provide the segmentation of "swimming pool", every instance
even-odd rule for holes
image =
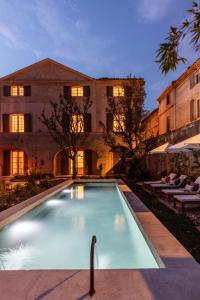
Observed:
[[[55,195],[33,209],[12,223],[3,228],[0,232],[0,270],[7,270],[55,269],[89,269],[90,244],[92,235],[96,235],[97,239],[97,243],[95,249],[95,269],[106,269],[159,268],[158,264],[151,250],[138,226],[136,221],[120,191],[115,183],[94,183],[75,183]]]

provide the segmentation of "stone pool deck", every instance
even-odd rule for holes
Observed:
[[[92,299],[103,299],[150,300],[200,300],[200,266],[185,249],[170,233],[127,186],[122,181],[118,181],[121,190],[127,198],[148,238],[163,262],[164,266],[160,269],[126,270],[95,270],[95,285],[96,293]],[[42,299],[57,300],[90,299],[88,294],[89,282],[89,271],[85,270],[38,270],[34,271],[0,271],[0,300],[44,300]],[[21,208],[16,206],[0,214],[0,227],[3,222],[9,222],[10,218],[14,219],[15,214],[19,215],[19,209]],[[42,202],[41,197],[29,200],[28,206],[38,201]],[[50,190],[43,196],[45,198],[56,190]],[[25,200],[22,208],[26,210]],[[77,249],[77,254],[82,249]],[[62,183],[58,188],[62,188]]]

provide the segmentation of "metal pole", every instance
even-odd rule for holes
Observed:
[[[96,236],[93,236],[92,239],[91,243],[90,256],[90,288],[89,293],[91,297],[93,296],[95,292],[94,285],[94,250],[95,244],[97,241]]]

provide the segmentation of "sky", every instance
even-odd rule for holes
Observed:
[[[184,40],[180,51],[188,60],[186,65],[179,66],[176,72],[170,72],[166,77],[161,73],[159,66],[155,61],[155,53],[160,43],[164,41],[170,25],[179,25],[187,16],[186,10],[191,7],[192,1],[188,0],[30,0],[0,0],[0,76],[6,75],[18,69],[48,57],[95,78],[104,77],[125,77],[130,75],[145,78],[147,96],[145,102],[146,109],[151,110],[157,107],[157,98],[162,91],[171,81],[176,79],[187,67],[193,63],[197,56],[191,48],[188,39]]]

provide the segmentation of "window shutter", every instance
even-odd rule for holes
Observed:
[[[113,97],[113,87],[111,86],[107,86],[107,97]]]
[[[30,114],[25,114],[24,117],[25,132],[32,132],[32,115]]]
[[[85,97],[90,97],[90,86],[84,86],[83,89],[83,93]]]
[[[3,96],[10,96],[11,94],[11,87],[8,85],[4,85],[3,88]]]
[[[68,114],[64,112],[62,118],[62,126],[63,132],[69,132],[70,128],[70,118]]]
[[[170,120],[169,115],[166,119],[166,132],[169,132],[170,130]]]
[[[24,96],[31,96],[31,86],[24,86]]]
[[[193,74],[190,78],[190,89],[192,89],[195,85],[195,77]]]
[[[107,131],[113,131],[113,115],[111,113],[107,113],[106,116],[106,125]]]
[[[92,173],[92,151],[87,149],[87,150],[84,151],[84,163],[85,175],[91,175]]]
[[[190,121],[193,121],[194,119],[194,100],[193,98],[190,102]]]
[[[3,132],[9,132],[10,131],[9,128],[9,114],[3,114]]]
[[[197,117],[200,118],[200,100],[197,100]]]
[[[69,175],[69,159],[66,153],[62,152],[64,153],[61,152],[60,154],[61,156],[60,165],[60,169],[61,175]]]
[[[91,115],[92,114],[88,113],[84,115],[84,131],[87,132],[91,132],[91,126],[92,128],[91,124],[92,126],[91,121]]]
[[[11,168],[10,161],[10,154],[11,154],[10,150],[5,150],[3,153],[3,176],[7,176],[11,175],[11,173],[10,166]]]
[[[66,98],[71,96],[71,86],[64,86],[64,97]]]

